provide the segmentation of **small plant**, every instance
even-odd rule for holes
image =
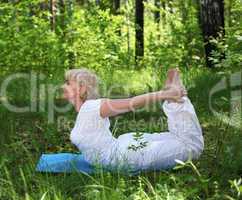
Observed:
[[[143,134],[145,133],[139,132],[135,132],[137,133],[133,134],[134,140],[138,142],[139,144],[137,146],[132,144],[133,145],[129,145],[128,148],[128,149],[132,149],[134,151],[138,151],[136,150],[141,149],[145,147],[146,147],[148,142],[146,141],[141,141],[143,138]]]
[[[238,199],[241,197],[242,189],[242,178],[241,178],[237,180],[236,179],[234,180],[229,180],[230,186],[231,184],[231,189],[234,189],[236,191]]]

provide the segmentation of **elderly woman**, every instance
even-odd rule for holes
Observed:
[[[113,167],[128,166],[135,170],[156,169],[167,169],[176,165],[176,160],[186,161],[190,158],[197,159],[203,151],[204,145],[202,131],[193,106],[187,96],[187,93],[179,76],[179,71],[175,69],[168,70],[167,78],[164,89],[159,91],[144,94],[128,98],[120,99],[100,98],[98,91],[98,78],[95,73],[85,68],[79,69],[72,69],[66,72],[65,77],[65,83],[63,86],[63,97],[67,100],[74,106],[77,113],[75,124],[71,132],[70,138],[72,143],[81,151],[85,159],[92,164],[100,164],[103,166],[109,166]],[[133,111],[138,108],[145,106],[147,103],[160,102],[164,101],[162,107],[168,119],[168,132],[152,133],[141,133],[141,137],[137,137],[135,132],[126,133],[121,135],[117,138],[113,137],[110,128],[110,124],[109,117],[115,116],[126,112]]]

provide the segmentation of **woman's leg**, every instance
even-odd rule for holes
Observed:
[[[167,90],[171,88],[173,86],[180,86],[185,89],[185,88],[180,77],[179,70],[176,68],[172,69],[169,69],[167,73],[167,78],[165,82],[164,89]],[[151,133],[144,133],[143,136],[144,140],[149,141],[158,141],[163,140],[170,137],[169,133],[172,128],[170,125],[169,132]],[[169,106],[168,109],[170,108],[174,110],[178,106],[183,107],[184,107],[185,104],[186,109],[189,107],[190,111],[196,115],[193,107],[191,104],[191,102],[189,102],[190,104],[189,106],[186,104],[188,104],[187,102],[184,104],[180,103],[182,102],[184,103],[184,97],[178,105],[178,103],[174,103]],[[172,101],[168,100],[163,104],[167,104],[172,103]],[[168,116],[168,122],[170,117],[171,116]],[[186,98],[188,97],[186,96],[185,96]],[[179,110],[180,109],[176,110],[179,111]],[[174,107],[175,105],[175,108]],[[167,113],[166,114],[167,116]],[[169,123],[168,124],[169,126]]]
[[[204,144],[201,127],[198,120],[195,110],[190,100],[187,96],[183,96],[181,102],[183,103],[171,102],[167,100],[166,100],[163,105],[163,109],[165,113],[168,118],[168,126],[169,132],[185,143],[187,145],[196,151],[196,153],[194,154],[200,154],[204,148]],[[168,72],[165,87],[171,88],[173,85],[178,86],[185,88],[180,77],[180,74],[178,69],[170,69]]]
[[[186,161],[188,158],[197,159],[200,155],[203,149],[203,138],[201,128],[199,123],[197,119],[195,111],[188,97],[183,97],[184,103],[174,103],[176,102],[169,103],[166,101],[164,102],[163,107],[164,111],[168,118],[168,125],[169,133],[159,133],[160,140],[154,141],[150,143],[147,147],[142,150],[143,156],[140,156],[139,163],[142,163],[142,169],[167,169],[172,167],[176,165],[176,160]]]
[[[195,153],[194,158],[199,157],[199,156],[203,150],[204,146],[204,142],[202,132],[202,130],[199,122],[194,108],[189,98],[187,97],[182,97],[184,101],[183,103],[178,103],[165,101],[162,106],[165,113],[168,119],[167,118],[168,128],[169,132],[175,136],[189,147],[194,150]]]

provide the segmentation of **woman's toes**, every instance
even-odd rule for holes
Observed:
[[[177,69],[173,68],[171,69],[169,69],[167,73],[167,80],[166,78],[164,89],[168,89],[170,87],[175,83],[174,80],[175,77],[178,72],[177,73]]]

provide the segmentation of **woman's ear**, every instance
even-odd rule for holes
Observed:
[[[87,95],[87,86],[83,84],[83,85],[80,86],[79,90],[79,94],[80,98],[85,99]]]
[[[79,90],[80,94],[84,93],[87,89],[86,85],[85,84],[81,84],[83,85],[80,85]]]

